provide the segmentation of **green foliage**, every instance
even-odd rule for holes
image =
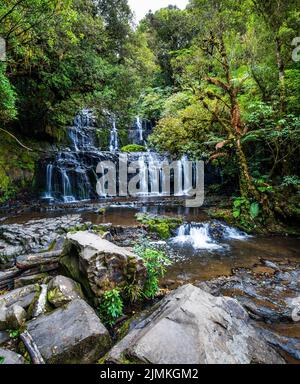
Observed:
[[[5,361],[5,357],[1,356],[0,357],[0,364],[3,364]]]
[[[291,176],[285,176],[283,179],[283,183],[282,181],[281,186],[286,187],[291,187],[289,186],[298,187],[300,186],[300,177],[296,176],[297,175],[293,175]]]
[[[143,289],[143,295],[148,299],[153,299],[157,294],[159,290],[159,279],[164,276],[166,271],[166,267],[171,264],[171,262],[164,252],[153,248],[148,242],[143,242],[135,247],[136,254],[140,256],[144,261],[145,265],[147,269],[147,277],[145,285]]]
[[[21,330],[8,330],[9,336],[10,338],[15,339],[19,337],[21,332],[19,331]]]
[[[103,296],[102,296],[99,308],[99,314],[102,321],[110,327],[114,325],[119,317],[122,316],[123,312],[123,303],[118,289],[114,289],[104,292]]]
[[[121,150],[123,152],[145,152],[146,150],[146,148],[144,146],[135,144],[129,144],[129,145],[122,147]]]

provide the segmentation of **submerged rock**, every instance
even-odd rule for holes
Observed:
[[[192,285],[186,285],[174,291],[155,306],[152,313],[144,320],[138,323],[108,354],[105,362],[121,363],[126,360],[145,363],[162,364],[214,364],[284,363],[284,361],[276,351],[267,344],[250,323],[249,315],[236,300],[224,297],[215,297]]]
[[[59,307],[68,303],[73,300],[83,298],[83,294],[80,286],[81,285],[71,279],[64,276],[57,276],[52,279],[48,285],[48,291],[47,293],[48,301],[56,307]]]
[[[65,246],[60,261],[72,278],[81,283],[90,297],[100,297],[105,291],[116,287],[120,287],[126,283],[130,274],[134,274],[136,284],[142,287],[144,285],[146,277],[146,269],[141,258],[140,258],[125,248],[120,247],[106,240],[95,234],[88,232],[79,232],[72,234],[68,234]]]
[[[108,331],[102,324],[93,309],[83,300],[76,299],[72,301],[65,307],[60,308],[46,315],[42,315],[36,319],[29,322],[27,329],[38,349],[46,362],[51,363],[72,364],[79,363],[86,364],[95,362],[108,351],[111,345],[111,340]]]
[[[12,351],[6,349],[0,348],[0,359],[2,362],[2,364],[25,364],[25,359],[20,355]]]

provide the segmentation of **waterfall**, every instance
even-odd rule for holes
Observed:
[[[109,152],[97,150],[95,119],[92,110],[85,109],[75,116],[73,126],[68,128],[70,142],[68,147],[62,148],[56,152],[48,159],[41,161],[44,177],[42,181],[45,192],[41,195],[44,199],[60,201],[67,203],[94,199],[98,199],[99,195],[96,186],[99,179],[103,174],[96,173],[97,165],[102,161],[110,162],[117,165],[110,173],[110,181],[114,183],[115,190],[110,190],[109,196],[116,196],[120,192],[118,159],[119,145],[117,122],[117,117],[106,111],[106,116],[110,124]],[[128,153],[128,164],[133,163],[138,164],[136,173],[139,173],[138,184],[137,195],[153,197],[160,196],[169,196],[173,194],[177,196],[183,196],[191,188],[193,175],[188,168],[189,162],[187,157],[183,157],[171,166],[171,161],[166,157],[147,149],[144,153]],[[130,131],[138,142],[147,146],[145,137],[149,130],[146,123],[137,115]],[[128,182],[138,175],[127,175]],[[106,196],[108,192],[104,192],[100,197]],[[106,190],[106,183],[102,189]],[[105,176],[109,174],[105,172]]]
[[[52,193],[53,168],[53,163],[52,165],[51,163],[47,165],[46,174],[46,178],[47,190],[44,197],[47,199],[51,199],[53,198]]]
[[[63,201],[67,203],[76,201],[75,197],[72,194],[72,188],[70,180],[67,173],[66,169],[61,169],[61,173],[63,189]]]
[[[110,150],[111,152],[115,152],[119,150],[118,135],[118,131],[116,125],[116,120],[114,117],[112,120],[112,126],[110,132],[110,146],[109,144]]]
[[[142,145],[146,144],[145,143],[143,136],[143,123],[140,117],[138,115],[136,118],[136,125],[137,135],[138,143]]]

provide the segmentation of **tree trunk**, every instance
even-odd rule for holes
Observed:
[[[285,68],[283,60],[281,54],[281,44],[280,39],[278,36],[275,41],[276,49],[276,55],[277,65],[279,73],[279,82],[280,102],[280,111],[281,113],[285,113],[286,109],[286,100],[285,79]]]

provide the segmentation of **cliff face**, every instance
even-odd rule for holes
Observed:
[[[40,156],[42,151],[48,148],[49,144],[42,142],[20,138],[21,141],[27,146],[33,150],[31,151],[27,150],[19,145],[15,140],[4,133],[1,133],[0,148],[0,204],[4,203],[10,199],[14,198],[17,194],[34,190],[34,176],[36,163]]]

